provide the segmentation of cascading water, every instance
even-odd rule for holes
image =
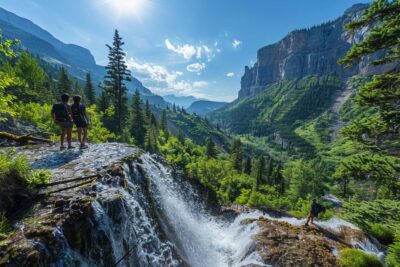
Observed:
[[[207,212],[202,202],[189,183],[181,181],[175,181],[167,168],[152,159],[148,154],[143,157],[143,167],[151,182],[152,196],[155,198],[161,218],[164,220],[171,239],[173,239],[186,260],[192,266],[198,267],[207,266],[211,267],[216,266],[240,266],[252,263],[263,265],[259,260],[256,254],[246,255],[253,242],[252,238],[258,231],[258,227],[255,222],[244,226],[240,222],[247,218],[257,218],[258,213],[253,213],[243,214],[237,217],[233,222],[229,222],[218,220]]]

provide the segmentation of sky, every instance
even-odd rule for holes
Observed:
[[[134,76],[155,93],[159,94],[192,95],[197,97],[220,101],[231,101],[236,98],[240,87],[240,79],[244,72],[244,65],[252,66],[256,61],[257,50],[264,46],[278,41],[291,31],[322,23],[337,18],[348,8],[356,3],[370,2],[364,0],[191,0],[0,0],[0,6],[32,21],[52,34],[63,42],[76,44],[89,49],[99,65],[107,64],[107,49],[105,44],[111,44],[114,30],[118,29],[125,42],[124,48],[127,54],[127,63]]]

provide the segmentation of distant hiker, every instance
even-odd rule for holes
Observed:
[[[85,143],[87,136],[88,130],[89,120],[88,116],[86,112],[86,107],[81,102],[81,96],[77,95],[76,94],[73,98],[74,103],[72,104],[71,109],[74,122],[77,128],[78,138],[78,139],[80,143],[80,149],[85,149],[89,147],[85,144]]]
[[[310,212],[306,222],[305,226],[308,226],[310,221],[311,221],[311,224],[314,224],[314,218],[318,216],[318,214],[324,211],[325,209],[326,208],[319,204],[318,204],[315,198],[313,198],[312,201]]]
[[[69,95],[64,93],[61,97],[61,103],[55,104],[53,106],[51,112],[52,117],[55,122],[61,127],[62,131],[60,141],[60,150],[61,150],[65,149],[64,142],[65,135],[67,136],[68,148],[68,149],[72,149],[71,140],[72,131],[73,123],[73,119],[72,119],[70,106],[68,105]]]

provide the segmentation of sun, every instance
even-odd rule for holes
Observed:
[[[149,1],[151,0],[105,0],[104,2],[116,15],[121,17],[132,16],[139,18],[143,16],[149,6]]]

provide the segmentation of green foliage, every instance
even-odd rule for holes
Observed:
[[[339,257],[340,266],[343,267],[382,267],[382,265],[379,260],[375,255],[365,253],[363,251],[351,248],[348,248],[340,250]]]
[[[335,76],[325,76],[321,77],[313,76],[308,76],[301,79],[281,81],[267,87],[260,93],[252,97],[237,100],[213,113],[211,116],[212,121],[225,126],[235,133],[244,134],[248,133],[258,136],[275,136],[277,131],[281,137],[290,141],[293,146],[300,149],[304,152],[312,152],[312,149],[308,143],[294,132],[297,127],[303,122],[314,119],[326,110],[329,106],[334,92],[340,88],[340,80]]]
[[[27,180],[29,186],[35,189],[41,188],[40,187],[40,185],[46,184],[50,182],[51,173],[49,171],[45,170],[42,170],[34,172],[33,173]]]
[[[71,82],[69,78],[67,70],[63,67],[61,67],[59,73],[59,77],[57,87],[57,96],[56,94],[57,99],[60,99],[61,95],[65,93],[70,94],[72,94],[72,87]]]
[[[211,138],[210,137],[207,141],[206,146],[206,153],[208,158],[216,158],[218,154],[218,151],[215,144]]]
[[[394,239],[394,230],[390,227],[386,225],[382,224],[374,223],[376,224],[372,224],[370,228],[369,233],[378,240],[381,244],[388,245],[392,243]]]
[[[143,110],[141,106],[142,102],[140,97],[140,93],[136,90],[134,95],[132,97],[131,111],[130,126],[130,132],[132,136],[133,136],[135,140],[137,145],[142,146],[144,145],[146,133],[145,123],[145,119]]]
[[[29,196],[30,194],[27,181],[31,176],[32,172],[25,157],[17,156],[16,157],[14,149],[6,152],[0,152],[0,213],[5,211],[9,212],[16,208],[19,203],[21,199],[21,195],[25,194]]]
[[[43,104],[31,102],[25,104],[21,102],[15,104],[16,117],[22,120],[40,128],[48,132],[59,134],[61,129],[57,126],[54,122],[51,116],[51,110],[52,106],[49,104]]]
[[[242,144],[240,140],[241,139],[233,139],[231,149],[231,156],[232,164],[234,169],[240,172],[242,171],[243,159],[243,151]]]
[[[117,136],[105,127],[102,121],[103,121],[104,114],[100,112],[100,113],[95,110],[97,109],[96,105],[92,105],[86,109],[86,111],[89,117],[90,121],[89,129],[88,134],[88,138],[91,142],[98,143],[106,142],[112,140],[116,140]]]
[[[0,212],[0,238],[1,236],[1,235],[7,233],[10,228],[6,215],[3,211],[1,214]]]
[[[395,239],[394,243],[389,246],[387,256],[385,260],[388,267],[400,267],[400,233],[398,232],[395,237]]]
[[[86,76],[84,92],[89,105],[91,105],[96,104],[96,93],[91,77],[90,73],[87,73]]]
[[[310,194],[315,197],[323,195],[325,191],[324,180],[325,180],[324,173],[324,168],[323,164],[319,161],[305,161],[301,159],[294,161],[289,161],[285,166],[283,172],[283,177],[288,181],[290,194],[294,197],[306,198]]]

